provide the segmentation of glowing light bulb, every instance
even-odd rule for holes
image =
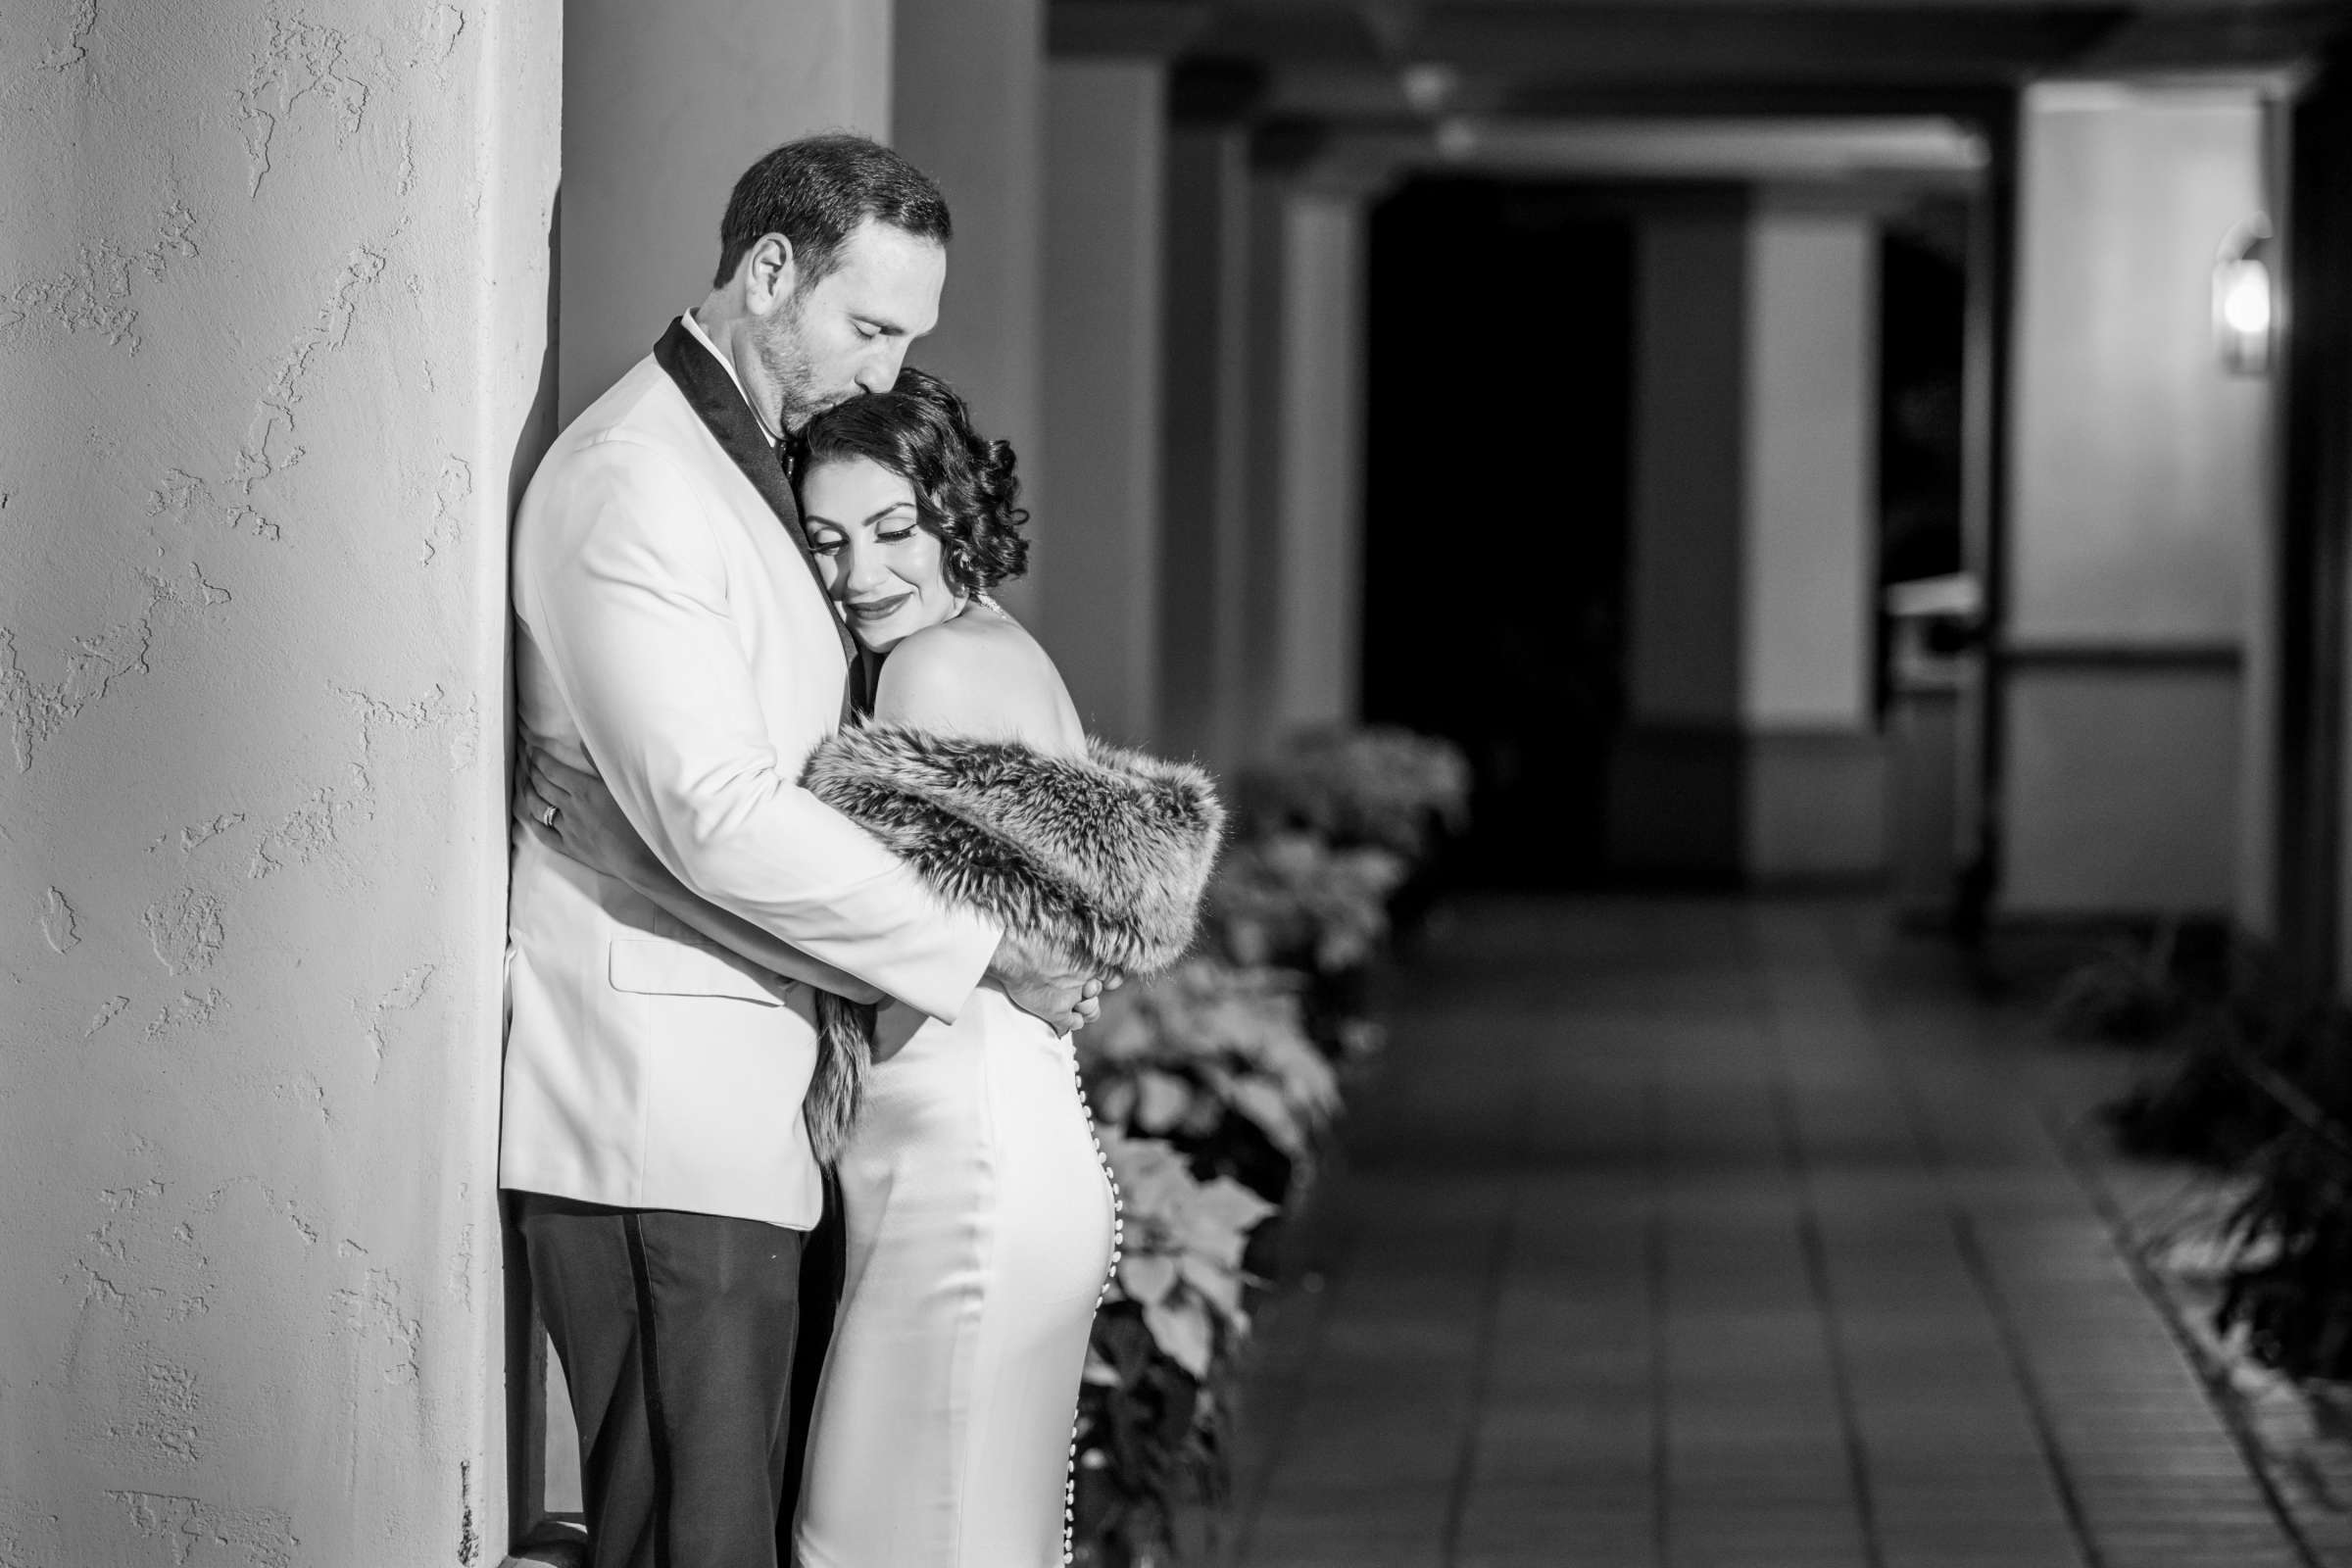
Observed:
[[[2218,354],[2224,368],[2232,374],[2260,376],[2270,373],[2278,322],[2278,311],[2270,260],[2274,231],[2268,218],[2257,214],[2233,230],[2221,246],[2212,276],[2213,326]]]
[[[2268,268],[2258,260],[2236,263],[2225,287],[2222,308],[2225,322],[2232,330],[2249,337],[2268,334],[2273,320],[2272,289]]]

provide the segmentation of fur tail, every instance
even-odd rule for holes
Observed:
[[[837,1161],[857,1118],[861,1091],[871,1062],[877,1008],[817,991],[818,1057],[803,1108],[807,1129],[816,1159],[829,1167]]]

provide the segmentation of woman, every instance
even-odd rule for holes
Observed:
[[[823,997],[825,1054],[806,1109],[819,1152],[837,1151],[848,1236],[848,1279],[818,1396],[795,1551],[804,1568],[1036,1568],[1067,1557],[1070,1435],[1091,1322],[1116,1261],[1117,1199],[1086,1112],[1070,1042],[986,987],[950,1027],[891,1004],[876,1012],[849,997]],[[1170,964],[1188,943],[1223,819],[1205,776],[1090,742],[1051,659],[987,591],[1024,568],[1026,550],[1010,447],[975,437],[962,402],[938,379],[908,368],[891,392],[858,397],[813,419],[805,433],[799,492],[808,541],[828,589],[862,646],[874,701],[872,723],[832,738],[809,761],[808,787],[881,836],[942,894],[1059,939],[1102,972],[1135,974]],[[554,806],[564,852],[635,885],[713,939],[759,958],[653,858],[595,777],[535,757],[518,812]]]

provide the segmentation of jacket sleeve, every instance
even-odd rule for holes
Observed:
[[[799,787],[794,762],[777,757],[732,620],[722,559],[696,490],[668,456],[644,443],[610,439],[567,453],[546,495],[533,495],[517,529],[515,603],[579,728],[589,756],[639,834],[685,885],[710,902],[935,1018],[952,1021],[986,970],[1003,931],[982,914],[949,906],[865,832]]]

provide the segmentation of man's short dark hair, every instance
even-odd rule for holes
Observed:
[[[873,220],[945,246],[952,233],[946,199],[934,181],[890,148],[852,132],[830,132],[790,141],[763,156],[743,173],[734,186],[720,225],[721,257],[712,286],[727,284],[749,250],[764,235],[777,232],[791,242],[798,270],[798,288],[808,288],[837,268],[842,242],[864,220]]]

